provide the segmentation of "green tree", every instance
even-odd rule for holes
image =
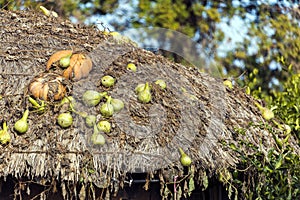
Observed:
[[[228,73],[237,76],[243,72],[247,72],[248,75],[256,68],[259,72],[256,78],[255,88],[251,88],[252,90],[260,88],[264,92],[269,93],[271,89],[282,90],[282,84],[289,75],[285,66],[281,62],[281,58],[285,58],[287,62],[291,63],[294,67],[295,72],[300,72],[300,64],[299,66],[300,56],[299,52],[300,48],[300,40],[299,15],[298,11],[290,7],[274,7],[271,5],[267,5],[261,4],[256,10],[256,18],[249,22],[247,34],[243,42],[238,43],[234,49],[227,54],[225,58],[221,57],[217,58],[223,67],[224,66]],[[236,63],[240,63],[239,67]]]

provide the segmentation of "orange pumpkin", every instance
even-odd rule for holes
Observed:
[[[66,88],[64,83],[64,77],[61,76],[53,73],[43,73],[32,80],[29,85],[29,92],[36,98],[42,99],[47,101],[60,100],[65,96],[66,92]]]
[[[63,72],[63,76],[67,79],[70,79],[79,80],[88,76],[88,75],[92,69],[92,63],[91,59],[87,56],[81,53],[77,54],[73,54],[70,59],[70,64],[68,68]]]
[[[49,70],[52,66],[53,64],[57,62],[61,59],[68,56],[72,55],[73,51],[71,50],[60,50],[62,51],[58,51],[51,56],[47,62],[46,67],[46,71],[50,71]]]

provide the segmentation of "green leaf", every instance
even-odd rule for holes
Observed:
[[[193,190],[194,191],[195,190],[195,186],[194,179],[192,178],[189,179],[188,190],[188,195],[190,196]]]
[[[204,172],[202,179],[203,188],[202,191],[206,190],[208,186],[209,183],[208,178],[206,174],[206,172]]]
[[[276,163],[275,165],[275,169],[278,169],[282,166],[283,158],[282,154],[280,154],[279,158]]]

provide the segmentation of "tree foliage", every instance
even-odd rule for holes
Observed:
[[[262,98],[268,104],[267,106],[272,107],[276,118],[272,120],[269,124],[258,125],[272,132],[274,137],[269,140],[275,140],[277,146],[270,149],[264,150],[259,147],[254,145],[251,141],[240,141],[239,144],[249,149],[245,151],[239,150],[243,148],[235,147],[236,151],[241,155],[240,168],[232,170],[232,180],[231,184],[237,189],[235,193],[243,193],[245,199],[274,199],[291,200],[300,198],[300,156],[295,149],[290,146],[290,138],[293,136],[299,139],[300,128],[299,124],[300,116],[300,73],[294,73],[293,65],[285,62],[284,58],[280,58],[282,65],[287,68],[288,78],[284,83],[281,91],[271,90],[271,95],[266,95],[260,88],[251,90],[251,94],[256,98]],[[247,82],[248,87],[254,87],[257,83],[256,78],[259,73],[258,69],[254,69],[250,74],[250,78]],[[281,132],[276,131],[281,129]]]
[[[300,39],[299,16],[293,18],[292,13],[288,13],[285,8],[274,10],[271,5],[261,5],[259,10],[264,10],[264,12],[260,12],[258,16],[259,18],[249,22],[249,26],[246,37],[243,42],[238,43],[236,47],[223,58],[218,58],[229,73],[236,75],[246,72],[250,74],[253,70],[255,68],[259,69],[259,73],[257,77],[257,88],[260,87],[263,92],[269,92],[271,88],[281,89],[282,85],[280,82],[285,81],[288,75],[287,70],[282,64],[278,58],[284,57],[288,62],[293,64],[295,72],[299,72],[300,70],[299,62],[300,58],[299,52]],[[239,67],[236,63],[239,63]]]

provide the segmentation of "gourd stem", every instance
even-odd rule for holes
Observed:
[[[34,106],[38,108],[42,106],[38,104],[37,101],[29,96],[28,99],[30,103]]]
[[[181,147],[179,147],[179,151],[181,156],[185,154]]]
[[[7,125],[5,121],[3,124],[3,131],[6,132],[8,131]]]
[[[24,113],[22,118],[21,119],[25,121],[26,121],[29,115],[29,110],[27,109]]]

